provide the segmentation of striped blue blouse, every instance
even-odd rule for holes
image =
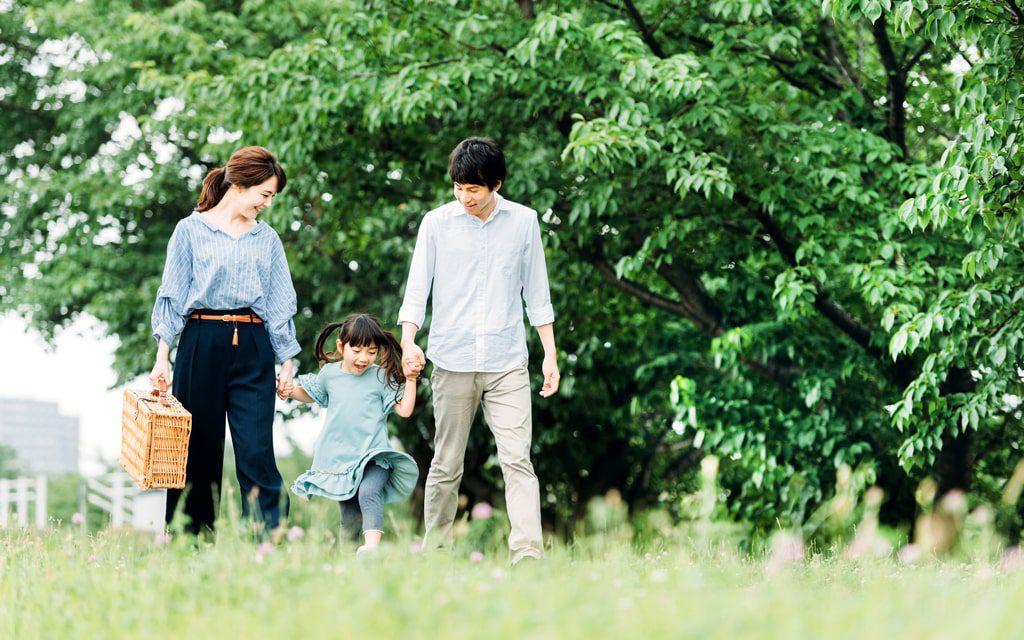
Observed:
[[[255,228],[236,238],[217,228],[197,211],[179,221],[170,239],[162,281],[152,313],[153,336],[171,346],[184,327],[188,315],[195,309],[225,310],[251,308],[266,324],[272,346],[279,361],[283,362],[300,353],[293,320],[297,307],[296,296],[282,243],[274,229],[260,221]]]

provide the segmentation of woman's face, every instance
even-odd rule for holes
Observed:
[[[247,218],[254,219],[262,211],[270,207],[277,192],[278,181],[276,175],[260,184],[249,187],[240,187],[236,199],[239,209]]]

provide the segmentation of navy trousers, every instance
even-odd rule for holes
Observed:
[[[193,533],[213,528],[220,491],[225,447],[225,415],[229,426],[236,460],[237,479],[241,490],[243,515],[249,517],[252,503],[268,529],[277,528],[281,515],[281,501],[283,496],[285,516],[288,508],[287,494],[282,494],[282,478],[276,466],[273,445],[273,430],[275,403],[275,357],[264,323],[237,323],[189,318],[180,337],[173,374],[172,393],[193,416],[184,490],[168,489],[166,519],[169,523],[184,493],[184,514],[188,517],[187,529]],[[249,315],[250,309],[234,310],[195,310],[204,315]],[[239,344],[232,346],[233,332],[237,326]]]

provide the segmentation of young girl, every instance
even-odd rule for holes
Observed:
[[[315,495],[338,501],[341,509],[341,532],[355,535],[355,522],[361,515],[364,544],[356,550],[359,554],[379,546],[383,532],[383,504],[400,500],[410,495],[418,480],[418,467],[410,456],[390,447],[385,421],[392,410],[403,417],[409,417],[415,406],[417,367],[403,370],[400,345],[394,337],[383,329],[377,319],[365,314],[356,314],[324,328],[316,343],[315,352],[322,369],[316,374],[306,374],[298,377],[298,384],[287,385],[285,391],[288,397],[307,403],[315,402],[327,408],[326,424],[317,442],[311,469],[298,477],[291,488],[293,492],[308,499]],[[336,331],[335,351],[325,352],[325,344]]]

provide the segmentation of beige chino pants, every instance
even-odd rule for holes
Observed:
[[[523,366],[501,373],[447,371],[435,366],[431,378],[436,430],[433,457],[425,484],[425,548],[450,547],[453,542],[453,529],[468,437],[478,407],[482,404],[485,420],[494,436],[506,488],[506,504],[511,525],[508,542],[513,564],[526,556],[538,558],[544,555],[540,515],[539,483],[530,460],[532,433],[531,395],[527,367]]]

